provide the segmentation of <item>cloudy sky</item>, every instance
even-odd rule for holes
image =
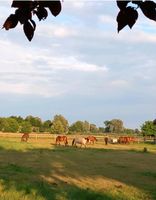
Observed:
[[[73,1],[65,0],[63,4],[63,9],[60,15],[56,18],[50,15],[46,21],[39,22],[35,17],[37,27],[34,39],[30,43],[26,38],[20,25],[14,30],[5,31],[3,28],[0,33],[0,116],[19,115],[23,117],[31,114],[40,117],[44,120],[48,119],[52,119],[55,114],[63,114],[71,123],[77,120],[86,120],[99,126],[103,126],[103,122],[114,118],[123,120],[125,127],[130,128],[139,128],[142,123],[147,120],[153,120],[156,116],[156,23],[145,18],[141,13],[137,22],[133,29],[126,28],[117,35],[116,24],[116,17],[118,10],[114,1]],[[0,22],[2,27],[5,20],[15,10],[10,7],[10,1],[0,1],[0,8],[1,17]]]

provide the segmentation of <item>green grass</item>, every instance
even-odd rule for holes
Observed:
[[[110,145],[106,146],[101,144],[97,144],[88,148],[76,148],[51,145],[48,140],[38,141],[40,142],[30,140],[29,143],[22,143],[16,139],[11,139],[1,138],[0,145],[0,199],[3,200],[156,200],[156,145],[149,144],[145,145],[148,149],[148,153],[143,153],[144,144],[120,145]]]

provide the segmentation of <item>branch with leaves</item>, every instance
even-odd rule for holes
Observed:
[[[32,0],[26,1],[17,1],[13,0],[11,7],[16,8],[15,13],[10,15],[6,20],[2,27],[6,29],[7,30],[12,29],[16,27],[19,22],[23,26],[23,30],[28,40],[31,41],[34,35],[34,34],[36,27],[36,22],[32,19],[35,15],[38,17],[39,21],[44,20],[48,17],[48,8],[49,10],[53,16],[57,16],[61,11],[62,6],[61,4],[61,0],[41,1]],[[131,28],[133,27],[136,22],[138,18],[138,11],[136,10],[140,9],[146,17],[152,20],[156,21],[156,3],[153,1],[133,1],[124,0],[120,1],[117,1],[117,5],[120,10],[117,16],[117,28],[118,32],[122,30],[127,25]]]
[[[23,30],[28,40],[31,41],[34,35],[35,30],[36,28],[36,24],[34,20],[33,21],[33,16],[36,15],[39,20],[39,21],[44,20],[48,17],[48,12],[47,10],[48,8],[52,15],[56,17],[61,11],[61,3],[59,0],[49,1],[39,1],[33,0],[35,1],[30,0],[28,1],[13,1],[11,7],[16,8],[15,13],[10,15],[6,20],[3,25],[3,29],[4,28],[7,30],[11,29],[16,27],[19,22],[22,26],[23,24]]]
[[[138,18],[138,13],[137,9],[141,9],[141,10],[146,17],[152,20],[156,21],[156,3],[153,1],[131,1],[125,0],[127,1],[117,1],[117,5],[120,10],[117,16],[117,20],[118,26],[117,28],[118,32],[124,28],[124,27],[128,25],[131,29],[133,26],[136,22]]]

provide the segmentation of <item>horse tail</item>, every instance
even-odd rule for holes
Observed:
[[[72,142],[72,146],[73,146],[75,142],[75,137]]]

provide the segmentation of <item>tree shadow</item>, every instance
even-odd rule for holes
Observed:
[[[148,163],[149,161],[153,160],[155,155],[151,154],[143,154],[138,152],[139,156],[134,152],[121,150],[96,149],[92,148],[86,149],[75,148],[60,146],[55,146],[54,149],[45,149],[41,148],[33,149],[27,149],[26,151],[14,150],[7,150],[1,147],[0,148],[0,182],[3,187],[3,191],[6,193],[11,190],[15,190],[19,192],[19,199],[23,200],[26,195],[28,199],[33,199],[58,200],[62,196],[68,200],[116,200],[123,199],[116,195],[112,195],[104,191],[97,191],[88,187],[87,188],[68,180],[72,179],[72,180],[76,179],[80,184],[83,179],[95,179],[99,177],[112,179],[140,189],[144,190],[148,193],[152,192],[153,199],[156,199],[156,194],[154,191],[155,187],[151,188],[151,191],[147,188],[145,184],[141,184],[132,179],[139,173],[142,162],[142,158],[144,157],[144,162]],[[140,173],[137,177],[143,180],[151,178],[153,183],[156,185],[156,180],[153,180],[153,177],[148,177],[148,173],[144,174]],[[127,164],[127,158],[131,160],[131,165]],[[1,200],[7,199],[6,195],[4,198],[0,194]],[[97,170],[94,170],[94,166],[96,166]],[[147,167],[146,171],[148,172],[149,168]],[[136,169],[132,169],[134,165]],[[138,161],[138,168],[136,167]],[[126,174],[128,170],[129,174]]]

